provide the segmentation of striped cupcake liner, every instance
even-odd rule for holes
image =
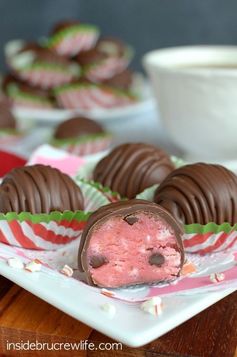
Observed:
[[[83,51],[87,51],[94,47],[96,43],[99,36],[99,30],[96,26],[87,24],[77,24],[79,25],[74,25],[64,29],[60,31],[54,35],[48,40],[47,47],[56,51],[60,55],[70,57],[72,57]]]
[[[27,212],[23,212],[19,214],[12,212],[4,214],[0,214],[0,242],[10,245],[23,248],[37,250],[55,250],[61,248],[75,240],[80,238],[83,229],[92,211],[93,211],[110,202],[101,192],[88,182],[77,180],[77,183],[80,187],[84,196],[85,206],[85,211],[78,211],[74,212],[70,211],[58,212],[52,212],[49,214],[32,214]]]
[[[118,107],[126,106],[135,102],[139,99],[136,96],[129,92],[123,91],[109,87],[109,86],[91,84],[89,83],[75,83],[56,88],[55,93],[56,99],[59,106],[68,109],[94,110],[95,109],[106,109]]]
[[[228,249],[237,247],[237,225],[232,226],[228,223],[224,223],[219,225],[212,222],[205,225],[195,224],[185,225],[185,235],[183,239],[184,248],[188,252],[202,254],[200,255],[211,253],[224,251]]]
[[[79,173],[79,175],[75,177],[75,181],[81,188],[81,184],[86,184],[91,186],[89,187],[92,187],[104,197],[106,204],[113,202],[116,202],[121,200],[121,198],[120,194],[111,190],[110,188],[106,187],[99,183],[92,180],[84,179]]]
[[[20,107],[36,109],[50,109],[54,108],[53,102],[46,98],[42,98],[38,96],[28,93],[22,91],[14,85],[14,89],[10,84],[8,91],[7,89],[7,94],[11,101],[13,105],[13,106]]]
[[[112,139],[112,135],[106,134],[98,134],[94,135],[88,135],[78,139],[62,139],[64,140],[57,139],[53,139],[51,142],[52,145],[56,147],[64,150],[72,154],[80,156],[84,156],[94,154],[108,149],[111,145]]]
[[[79,65],[75,64],[70,66],[66,66],[55,64],[43,62],[38,62],[20,69],[22,70],[17,70],[17,74],[19,78],[25,81],[29,84],[33,86],[37,86],[43,89],[51,89],[55,87],[63,85],[72,81],[78,78],[80,74],[80,69]]]

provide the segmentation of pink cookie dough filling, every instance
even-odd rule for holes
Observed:
[[[86,258],[89,272],[93,282],[98,286],[114,288],[145,283],[156,283],[175,279],[179,274],[182,260],[174,230],[160,217],[150,212],[137,212],[127,217],[115,216],[106,219],[90,231],[90,238]]]

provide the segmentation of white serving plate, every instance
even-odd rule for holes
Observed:
[[[44,271],[32,273],[22,270],[10,268],[5,261],[0,258],[0,273],[4,276],[25,289],[71,316],[79,320],[106,335],[131,347],[138,347],[148,343],[161,336],[182,323],[218,301],[233,292],[236,289],[230,288],[217,292],[201,293],[193,295],[181,294],[174,296],[165,296],[162,298],[163,304],[163,314],[157,317],[144,313],[140,308],[139,304],[133,305],[98,294],[97,290],[90,288],[84,284],[59,274],[45,274]],[[108,302],[112,303],[116,308],[116,313],[113,318],[109,317],[105,312],[100,309],[100,305]]]
[[[122,107],[107,109],[85,110],[83,111],[79,109],[77,110],[53,109],[32,109],[21,107],[15,107],[13,111],[17,118],[39,123],[52,124],[50,125],[57,124],[75,115],[81,114],[92,118],[96,120],[101,122],[105,122],[114,120],[119,119],[124,119],[138,115],[144,114],[155,108],[155,101],[152,94],[151,89],[149,85],[143,78],[139,76],[137,80],[136,90],[139,94],[141,99],[136,103]]]

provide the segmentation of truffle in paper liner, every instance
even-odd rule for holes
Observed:
[[[86,135],[77,139],[78,138],[64,139],[56,139],[54,138],[51,142],[52,145],[59,148],[64,150],[72,154],[80,156],[84,156],[97,153],[101,151],[106,150],[110,147],[112,139],[112,135],[104,133],[101,134],[97,133],[99,134],[94,134]]]
[[[213,253],[223,251],[228,249],[237,247],[237,223],[233,227],[228,223],[224,223],[220,225],[211,222],[205,225],[198,224],[194,224],[184,225],[185,235],[183,236],[183,240],[184,248],[186,252],[202,254]],[[137,196],[137,198],[145,199],[153,201],[154,194],[157,187],[157,184],[147,189]]]
[[[54,87],[62,85],[71,81],[78,78],[80,74],[80,67],[75,63],[71,63],[70,65],[56,64],[44,62],[37,62],[30,65],[23,67],[18,72],[19,79],[20,78],[28,83],[33,86],[37,86],[43,89],[50,89]]]
[[[7,94],[8,96],[11,100],[13,105],[19,107],[23,107],[35,109],[35,108],[40,109],[50,109],[54,107],[54,105],[53,101],[49,98],[38,95],[32,91],[32,93],[27,92],[18,86],[14,84],[9,84],[7,87]]]
[[[138,100],[137,96],[136,96],[129,92],[120,90],[107,86],[100,84],[84,83],[76,83],[60,86],[54,90],[54,92],[58,105],[66,109],[76,109],[89,110],[107,108],[111,108],[124,106],[132,104]]]
[[[133,50],[129,47],[128,46],[123,57],[118,57],[112,56],[105,59],[103,59],[95,63],[86,65],[83,69],[83,73],[85,77],[89,80],[93,82],[102,82],[106,80],[111,78],[117,74],[121,72],[127,68],[132,58],[133,54]]]
[[[32,214],[27,212],[23,212],[19,214],[12,212],[0,215],[0,242],[23,248],[41,250],[55,250],[61,248],[79,238],[89,216],[91,211],[95,210],[101,206],[109,203],[109,200],[98,190],[87,182],[79,182],[84,198],[86,211],[78,211],[74,212],[70,211],[58,212],[52,212],[49,214]]]
[[[99,30],[96,26],[89,24],[83,24],[77,23],[79,24],[72,24],[70,27],[70,24],[64,28],[60,30],[55,32],[48,41],[46,45],[50,49],[54,50],[60,55],[65,56],[72,57],[82,51],[86,51],[91,49],[95,44],[98,38],[99,34]]]

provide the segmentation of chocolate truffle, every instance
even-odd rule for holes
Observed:
[[[39,87],[45,89],[50,89],[58,85],[62,85],[78,78],[80,74],[80,68],[78,64],[46,48],[42,47],[36,43],[25,43],[20,41],[18,47],[15,40],[13,44],[9,43],[6,47],[6,56],[7,62],[16,77],[20,79],[34,87]]]
[[[14,212],[18,213],[23,212],[29,212],[33,214],[40,213],[49,213],[52,211],[58,211],[62,212],[66,210],[74,211],[83,209],[83,198],[81,190],[69,176],[50,166],[38,165],[27,166],[14,169],[5,176],[0,186],[0,213]]]
[[[100,208],[91,215],[83,232],[79,249],[79,268],[81,279],[92,285],[97,285],[101,287],[114,288],[146,283],[151,284],[174,280],[180,273],[184,260],[184,251],[182,243],[182,238],[183,232],[180,225],[176,221],[165,209],[153,203],[143,200],[129,200],[110,204]]]
[[[4,77],[2,85],[3,92],[11,99],[13,105],[20,106],[38,108],[52,108],[54,105],[54,101],[50,92],[49,91],[34,87],[31,86],[9,74]]]
[[[11,111],[11,104],[9,100],[5,97],[4,96],[0,96],[0,130],[3,129],[3,130],[8,129],[16,129],[16,121]]]
[[[66,20],[60,22],[55,25],[48,41],[48,47],[52,49],[62,56],[72,57],[76,55],[80,52],[89,50],[94,47],[97,41],[99,34],[99,29],[95,26],[91,24],[87,24],[76,21],[70,21]]]
[[[97,44],[94,48],[88,51],[81,52],[77,57],[77,59],[78,63],[82,66],[84,66],[95,63],[101,60],[111,57],[119,57],[123,56],[126,51],[127,48],[125,44],[119,39],[111,37],[106,37],[101,39],[100,39]]]
[[[196,163],[178,168],[171,173],[167,177],[156,190],[154,201],[166,209],[179,221],[185,224],[194,224],[192,223],[206,224],[210,222],[214,222],[218,225],[228,221],[231,225],[237,223],[237,176],[232,172],[220,165],[200,163]]]
[[[111,189],[119,193],[124,197],[133,198],[139,193],[152,185],[161,183],[165,178],[174,168],[174,167],[168,155],[162,149],[143,143],[127,143],[119,146],[114,149],[105,157],[100,161],[95,168],[93,175],[94,180]]]
[[[94,134],[100,134],[104,132],[104,131],[101,125],[94,121],[88,118],[84,117],[74,117],[63,122],[57,127],[54,136],[54,138],[58,139],[62,139],[79,138],[83,136]]]

